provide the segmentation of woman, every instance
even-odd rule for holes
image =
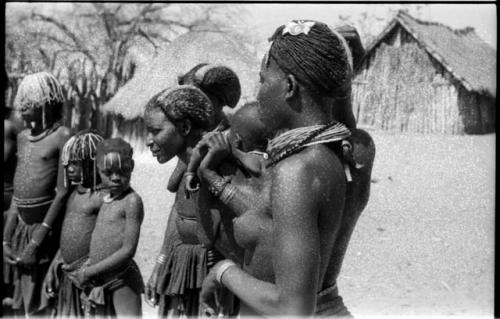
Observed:
[[[148,301],[154,305],[160,304],[160,316],[175,315],[197,316],[199,312],[199,294],[202,282],[206,275],[209,266],[214,264],[211,259],[221,260],[216,252],[209,253],[207,249],[199,241],[197,236],[196,207],[195,203],[185,198],[185,193],[181,191],[176,194],[175,201],[169,219],[162,248],[146,290]],[[213,128],[214,110],[210,99],[200,90],[194,86],[182,85],[162,92],[152,98],[146,107],[145,118],[148,132],[147,145],[160,163],[165,163],[177,155],[180,167],[185,167],[191,155],[192,149],[200,139],[203,133]],[[183,177],[175,189],[184,189],[184,178]]]
[[[367,133],[355,129],[352,121],[347,126],[337,122],[339,118],[352,119],[352,112],[345,101],[351,86],[352,68],[349,62],[349,52],[345,40],[325,24],[314,21],[294,21],[278,28],[271,39],[272,44],[261,66],[260,79],[261,84],[258,95],[260,119],[278,136],[269,142],[267,152],[270,158],[261,178],[262,186],[259,191],[252,194],[240,190],[218,174],[215,169],[230,149],[227,138],[220,134],[210,134],[202,142],[208,146],[208,152],[198,169],[203,184],[238,216],[233,220],[235,241],[246,250],[242,269],[229,260],[220,261],[213,267],[204,282],[201,297],[203,305],[212,313],[214,308],[213,291],[220,286],[228,287],[241,301],[240,315],[279,315],[296,316],[327,315],[350,316],[337,290],[336,282],[348,243],[356,222],[368,199],[371,171],[374,155],[374,144]]]

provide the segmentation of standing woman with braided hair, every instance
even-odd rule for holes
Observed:
[[[345,253],[355,224],[369,197],[370,177],[375,151],[373,141],[366,132],[356,129],[349,100],[353,68],[350,59],[348,45],[341,35],[322,22],[298,20],[279,27],[271,38],[271,46],[263,60],[260,73],[260,87],[258,95],[260,119],[277,136],[268,142],[267,152],[269,158],[262,176],[260,192],[252,194],[243,191],[220,176],[215,169],[231,150],[225,135],[213,133],[203,139],[202,143],[208,146],[207,154],[201,163],[198,172],[202,179],[202,186],[207,188],[238,216],[233,220],[235,241],[245,250],[245,260],[241,268],[230,260],[220,261],[212,268],[203,284],[201,300],[206,312],[214,313],[214,291],[224,285],[240,299],[240,315],[331,316],[351,316],[338,292],[337,280]]]
[[[184,192],[184,178],[182,178],[178,187],[182,191],[178,191],[169,218],[162,247],[146,289],[146,300],[151,304],[160,306],[159,312],[160,316],[179,316],[184,315],[190,317],[199,315],[199,293],[213,255],[209,255],[207,249],[201,245],[197,237],[196,202],[186,199]],[[165,163],[177,155],[182,166],[186,167],[191,155],[192,150],[200,139],[203,133],[213,128],[214,110],[210,99],[198,88],[188,85],[182,85],[162,91],[151,99],[147,104],[144,116],[148,132],[146,143],[159,163]]]

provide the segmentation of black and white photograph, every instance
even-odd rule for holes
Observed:
[[[446,3],[346,2],[7,2],[4,6],[4,70],[3,257],[2,316],[8,318],[280,318],[495,318],[495,253],[497,7],[495,2]]]

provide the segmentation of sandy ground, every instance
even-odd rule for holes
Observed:
[[[356,317],[391,316],[442,316],[493,317],[495,154],[496,135],[476,136],[459,136],[371,133],[375,140],[377,150],[370,201],[359,221],[352,238],[339,280],[340,291],[348,307]],[[136,167],[131,184],[143,198],[146,212],[136,259],[146,282],[149,278],[155,259],[160,247],[173,197],[166,189],[168,177],[175,164],[175,160],[163,165],[158,165],[148,153],[136,157]],[[155,316],[156,310],[144,304],[145,316]]]

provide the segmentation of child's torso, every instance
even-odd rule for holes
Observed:
[[[97,214],[102,203],[102,195],[98,192],[80,194],[76,189],[68,201],[67,208],[61,232],[60,247],[62,256],[65,263],[71,263],[84,257],[88,256],[92,233],[96,224]]]
[[[126,219],[127,201],[124,199],[108,203],[104,202],[101,207],[96,220],[94,231],[92,232],[89,255],[90,264],[95,264],[111,255],[122,247],[124,238]]]

